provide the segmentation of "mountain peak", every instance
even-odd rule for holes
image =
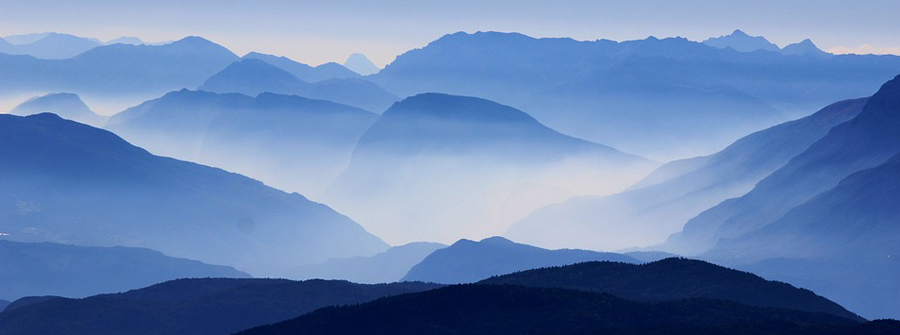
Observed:
[[[380,70],[377,66],[368,59],[364,54],[360,53],[352,53],[348,58],[343,64],[343,66],[361,75],[368,75],[376,73]]]
[[[765,38],[761,36],[750,36],[741,30],[737,29],[729,35],[724,35],[719,37],[709,38],[701,43],[721,49],[730,48],[740,52],[750,52],[760,50],[773,51],[777,52],[779,50],[778,46],[770,42]]]
[[[811,56],[819,58],[824,58],[831,57],[832,55],[820,49],[808,38],[796,43],[790,44],[784,47],[781,51],[782,55],[805,56]]]
[[[729,36],[733,36],[750,37],[746,33],[739,29],[737,29],[733,31]]]

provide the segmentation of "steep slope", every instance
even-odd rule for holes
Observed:
[[[365,54],[358,53],[352,53],[343,64],[347,68],[359,74],[364,76],[374,74],[381,70],[364,55]]]
[[[603,253],[585,250],[568,249],[550,250],[517,243],[498,237],[492,237],[478,242],[467,240],[461,240],[446,248],[436,250],[410,269],[402,280],[432,282],[451,284],[475,282],[492,276],[550,266],[559,266],[582,262],[603,260],[608,261],[639,263],[636,259],[624,255],[612,253]]]
[[[547,38],[537,39],[519,34],[480,32],[449,34],[419,49],[404,53],[378,73],[366,78],[401,96],[430,92],[477,96],[525,110],[546,125],[567,134],[652,158],[665,160],[709,154],[754,131],[803,115],[835,101],[870,95],[882,83],[900,72],[900,56],[839,56],[827,58],[794,57],[772,52],[739,52],[732,49],[721,49],[680,38],[657,39],[652,37],[643,40],[619,42],[606,40],[586,41]],[[727,120],[720,124],[710,120]],[[667,120],[657,124],[653,120]]]
[[[205,264],[197,261],[169,257],[151,249],[120,247],[86,247],[49,243],[23,243],[0,240],[0,257],[3,261],[0,265],[0,281],[4,282],[0,290],[0,297],[13,300],[28,296],[51,295],[73,297],[83,297],[102,293],[117,292],[139,288],[167,280],[189,277],[249,277],[249,275],[230,267]]]
[[[66,34],[56,33],[48,33],[33,42],[15,45],[10,43],[6,44],[0,44],[0,52],[8,54],[19,55],[28,55],[42,59],[65,59],[70,58],[102,45],[95,40]]]
[[[737,51],[744,52],[750,52],[760,50],[779,52],[780,48],[776,45],[770,42],[764,36],[750,36],[738,29],[734,31],[729,35],[725,35],[705,40],[701,43],[722,49],[727,48],[731,48]]]
[[[10,234],[7,239],[19,241],[52,241],[95,246],[121,245],[153,248],[171,256],[189,258],[211,263],[228,265],[257,274],[265,274],[286,266],[320,261],[330,258],[373,254],[387,248],[386,244],[346,217],[321,204],[312,202],[297,193],[290,194],[267,187],[255,180],[214,168],[152,155],[109,132],[62,119],[52,114],[39,114],[26,117],[0,115],[0,188],[0,231]]]
[[[314,67],[294,61],[286,57],[280,57],[272,55],[251,52],[241,58],[246,59],[258,59],[280,68],[288,72],[303,81],[313,83],[325,80],[340,78],[359,78],[361,75],[339,64],[331,62]]]
[[[400,281],[409,271],[412,267],[419,263],[426,257],[436,250],[446,248],[445,244],[425,242],[414,242],[407,244],[393,247],[381,253],[368,257],[359,257],[332,259],[322,263],[303,265],[293,270],[288,276],[300,279],[316,278],[329,279],[343,279],[358,283],[387,283]]]
[[[64,118],[87,124],[92,126],[99,127],[104,125],[107,118],[94,112],[82,101],[78,95],[70,93],[50,93],[45,95],[33,97],[14,108],[11,113],[15,115],[25,116],[45,112],[52,112]]]
[[[274,279],[206,279],[175,280],[124,293],[100,295],[81,299],[57,298],[20,307],[0,314],[0,334],[189,334],[226,334],[295,317],[325,306],[356,304],[388,296],[434,289],[437,285],[418,283],[405,283],[374,285],[363,285],[340,281],[311,280],[302,282]]]
[[[900,134],[896,130],[900,123],[900,76],[882,85],[881,89],[867,101],[861,113],[851,120],[833,128],[829,133],[775,172],[761,181],[748,193],[741,197],[727,200],[705,211],[688,222],[681,233],[672,236],[666,243],[667,249],[683,253],[697,253],[705,251],[720,239],[734,238],[764,227],[779,219],[794,207],[837,185],[840,180],[855,172],[879,165],[900,151]]]
[[[292,95],[299,95],[310,98],[328,100],[376,112],[381,112],[399,99],[373,83],[359,78],[336,78],[321,80],[312,84],[306,82],[298,78],[287,71],[260,59],[246,58],[229,66],[211,77],[197,89],[207,91],[221,93],[239,93],[251,96],[255,96],[264,92]]]
[[[58,60],[44,60],[26,56],[0,55],[0,75],[7,83],[4,88],[4,94],[21,94],[39,92],[72,92],[84,97],[130,99],[146,99],[172,90],[197,87],[206,79],[239,58],[226,48],[199,37],[187,37],[178,41],[159,46],[118,44],[96,47],[73,58]]]
[[[551,288],[560,288],[608,293],[618,297],[636,301],[668,301],[691,298],[702,298],[731,301],[751,306],[791,309],[809,312],[821,312],[860,321],[864,320],[835,303],[808,290],[796,288],[788,284],[766,280],[753,274],[730,269],[702,261],[677,258],[670,258],[645,264],[633,264],[609,262],[589,262],[560,267],[531,270],[491,278],[478,282],[482,284],[501,284]]]
[[[605,294],[568,290],[499,285],[457,285],[424,292],[385,298],[361,305],[325,308],[297,318],[272,325],[255,328],[238,333],[242,335],[261,334],[496,334],[804,334],[808,333],[829,334],[846,334],[860,326],[855,321],[823,314],[753,307],[722,301],[695,299],[653,304],[633,302]],[[890,329],[900,329],[895,322]]]
[[[544,126],[522,111],[478,98],[429,93],[407,98],[388,109],[358,141],[349,166],[326,194],[326,201],[354,217],[363,218],[370,229],[395,244],[426,240],[450,243],[462,237],[481,238],[498,234],[507,229],[508,225],[533,209],[575,195],[614,191],[638,179],[654,167],[654,163],[609,147],[566,136]]]
[[[322,193],[346,166],[356,142],[375,120],[377,115],[360,109],[327,101],[306,99],[302,97],[263,93],[254,98],[237,94],[218,94],[206,92],[182,90],[168,94],[124,111],[111,117],[107,128],[132,142],[157,154],[204,163],[248,175],[281,189],[313,195]]]
[[[659,243],[683,228],[684,223],[703,211],[727,199],[745,194],[759,181],[781,167],[827,133],[831,128],[852,118],[860,113],[867,99],[855,99],[835,103],[807,117],[769,128],[744,137],[723,150],[712,155],[671,162],[662,166],[625,192],[603,197],[580,197],[539,209],[514,225],[504,235],[518,241],[549,247],[578,247],[605,250],[614,250]]]

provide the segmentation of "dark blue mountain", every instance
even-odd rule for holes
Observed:
[[[660,243],[673,233],[680,231],[686,222],[703,211],[729,198],[741,196],[751,190],[757,182],[769,175],[828,133],[831,128],[852,118],[861,112],[866,99],[854,99],[833,104],[810,116],[766,129],[744,137],[723,150],[712,155],[676,161],[665,164],[626,191],[610,196],[578,197],[537,210],[511,228],[504,235],[521,242],[551,247],[578,247],[602,250],[614,250]]]
[[[65,334],[69,335],[80,334],[226,334],[295,317],[326,306],[363,303],[383,297],[432,289],[439,285],[419,283],[402,283],[375,285],[364,285],[341,281],[312,280],[299,282],[281,279],[179,279],[124,293],[99,295],[82,299],[52,298],[16,307],[0,314],[0,334]]]
[[[338,257],[369,255],[385,250],[388,246],[350,219],[322,204],[312,202],[297,193],[289,194],[266,186],[255,180],[214,168],[152,155],[107,131],[62,119],[51,113],[24,117],[0,114],[0,184],[0,231],[10,234],[6,239],[18,241],[50,241],[92,246],[118,245],[148,247],[172,256],[189,258],[211,263],[228,265],[257,274],[273,273],[276,269]]]
[[[314,100],[301,97],[266,93],[253,97],[237,94],[219,94],[200,91],[183,90],[167,94],[112,116],[107,128],[132,142],[157,154],[208,164],[245,174],[282,189],[315,195],[327,188],[346,166],[356,142],[375,120],[377,115],[358,108],[321,100]]]
[[[241,58],[246,59],[258,59],[282,69],[297,77],[301,80],[309,83],[313,83],[325,80],[340,78],[359,78],[360,74],[342,65],[331,62],[314,67],[294,61],[286,57],[280,57],[272,55],[251,52]]]
[[[385,298],[359,305],[324,308],[294,319],[237,333],[242,335],[309,334],[599,334],[861,334],[871,334],[859,331],[864,327],[879,327],[887,331],[897,331],[900,327],[898,322],[886,321],[882,324],[860,324],[856,321],[826,314],[779,309],[752,307],[730,302],[702,299],[690,299],[659,303],[643,303],[626,300],[608,294],[548,288],[532,288],[510,285],[470,285],[451,286],[429,291]]]
[[[27,43],[22,44],[0,43],[0,53],[15,55],[28,55],[42,59],[65,59],[70,58],[102,45],[101,43],[95,40],[66,34],[56,33],[47,33],[37,40]]]
[[[641,154],[668,158],[700,155],[715,152],[749,133],[792,118],[803,116],[834,101],[870,95],[882,83],[900,72],[900,57],[844,55],[827,58],[787,56],[772,52],[739,52],[732,49],[721,49],[680,38],[655,39],[620,42],[604,40],[582,42],[569,39],[536,39],[519,34],[481,32],[473,34],[459,33],[447,35],[421,48],[406,52],[378,73],[367,78],[396,94],[407,96],[422,92],[438,92],[482,97],[526,110],[543,123],[564,133]]]
[[[368,257],[361,256],[349,258],[332,259],[322,263],[304,265],[300,266],[287,275],[294,278],[303,279],[311,278],[334,279],[343,279],[358,283],[387,283],[400,281],[409,271],[413,267],[437,249],[447,248],[445,244],[426,242],[414,242],[403,245],[392,247],[384,252]]]
[[[865,320],[835,303],[808,290],[797,288],[785,283],[767,280],[754,274],[730,269],[703,261],[678,258],[669,258],[645,264],[633,264],[617,262],[588,262],[560,267],[546,268],[526,271],[485,279],[479,284],[500,284],[550,288],[562,288],[607,293],[633,301],[669,301],[690,298],[704,298],[737,302],[751,306],[791,309],[809,312],[819,312],[861,321]]]
[[[432,282],[449,284],[470,283],[498,275],[545,267],[566,265],[589,261],[607,261],[639,263],[636,259],[621,254],[596,252],[587,250],[566,249],[550,250],[512,242],[501,237],[492,237],[477,242],[469,240],[461,240],[448,247],[434,251],[419,263],[412,267],[402,280]]]
[[[0,257],[3,261],[0,265],[0,281],[4,282],[0,290],[0,298],[13,300],[28,296],[57,295],[77,298],[104,293],[119,292],[143,287],[167,280],[190,277],[230,277],[241,278],[250,276],[231,267],[204,264],[197,261],[179,258],[173,258],[153,250],[142,248],[116,247],[89,247],[75,246],[52,243],[22,243],[4,240],[0,240]]]
[[[399,98],[385,91],[375,84],[366,80],[355,78],[335,78],[322,80],[311,84],[298,78],[287,71],[260,59],[246,58],[230,65],[222,71],[211,77],[197,89],[207,91],[221,93],[238,93],[253,96],[266,92],[291,95],[298,95],[315,99],[328,100],[380,113]]]
[[[407,98],[388,109],[358,141],[349,166],[326,193],[325,199],[341,211],[363,220],[377,234],[396,244],[425,240],[450,243],[462,236],[486,237],[500,234],[513,222],[534,208],[576,195],[623,188],[656,166],[653,162],[598,144],[567,136],[548,128],[520,110],[483,99],[432,93]]]
[[[72,58],[59,60],[45,60],[32,57],[0,54],[0,75],[7,83],[4,88],[4,94],[20,94],[36,92],[60,91],[106,98],[136,96],[145,97],[158,96],[168,91],[199,86],[206,79],[239,58],[226,48],[199,37],[187,37],[178,41],[159,46],[117,44],[97,47]]]
[[[800,42],[791,44],[784,47],[781,51],[782,55],[797,56],[806,56],[820,58],[828,58],[833,56],[833,55],[824,51],[820,50],[810,39],[806,39]]]
[[[50,93],[45,95],[33,97],[14,108],[11,112],[13,114],[23,116],[46,112],[50,112],[58,115],[64,118],[94,126],[99,127],[103,126],[106,122],[107,117],[99,115],[94,112],[82,101],[78,95],[71,93]]]

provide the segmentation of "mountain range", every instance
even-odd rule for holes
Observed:
[[[82,101],[78,95],[71,93],[50,93],[42,96],[36,96],[24,102],[13,109],[10,113],[16,115],[24,116],[46,112],[54,113],[64,118],[97,127],[101,127],[107,122],[107,117],[99,115],[93,111]]]
[[[0,281],[4,282],[0,290],[0,297],[10,300],[14,300],[27,296],[42,296],[49,295],[79,298],[97,294],[123,291],[145,287],[163,281],[188,277],[223,277],[242,278],[250,276],[231,267],[210,265],[192,260],[168,257],[159,252],[143,248],[117,247],[89,247],[75,246],[52,243],[23,243],[4,240],[0,240],[0,257],[4,260],[0,265]]]
[[[414,242],[403,245],[392,247],[385,251],[369,257],[362,256],[332,259],[321,263],[300,265],[285,276],[293,278],[304,279],[318,278],[325,279],[340,279],[369,284],[398,282],[408,273],[411,268],[422,261],[436,250],[446,248],[445,244],[426,242]]]
[[[300,194],[279,191],[247,177],[202,165],[156,156],[123,140],[110,132],[63,119],[53,114],[44,113],[25,117],[0,114],[0,186],[0,230],[9,235],[6,239],[24,242],[46,241],[89,246],[108,246],[119,245],[151,248],[172,256],[231,266],[256,274],[274,273],[279,268],[323,261],[330,258],[375,254],[389,247],[352,220],[324,205],[310,201]]]
[[[722,49],[729,48],[742,52],[752,52],[760,50],[778,53],[788,56],[808,56],[818,58],[828,58],[835,55],[822,51],[810,40],[805,38],[803,41],[786,45],[784,48],[780,48],[776,45],[768,41],[765,37],[759,36],[750,36],[744,32],[738,29],[730,34],[705,40],[701,43]]]
[[[29,55],[37,58],[46,59],[64,59],[73,57],[94,48],[102,45],[102,43],[94,39],[83,38],[67,34],[55,33],[46,33],[35,36],[15,36],[10,40],[5,38],[0,41],[0,53],[15,55]]]
[[[558,201],[583,192],[595,193],[623,188],[656,166],[654,162],[602,145],[567,136],[548,128],[520,110],[479,98],[429,93],[406,98],[385,111],[359,139],[347,168],[327,191],[323,200],[347,214],[359,219],[377,235],[395,244],[424,240],[450,243],[458,236],[486,237],[501,233],[516,219],[544,203]]]

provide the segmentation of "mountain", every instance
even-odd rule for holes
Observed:
[[[628,300],[650,302],[697,298],[731,301],[751,306],[790,309],[809,312],[818,312],[861,321],[866,321],[835,303],[808,290],[797,288],[785,283],[767,280],[753,274],[730,269],[702,261],[679,258],[670,258],[645,264],[633,264],[613,262],[588,262],[565,266],[532,270],[494,277],[478,282],[483,284],[521,285],[531,287],[560,288],[608,293]]]
[[[322,204],[312,202],[297,193],[289,194],[266,186],[255,180],[214,168],[152,155],[107,131],[63,119],[53,114],[39,114],[26,117],[0,115],[0,192],[0,231],[9,234],[6,239],[23,242],[45,241],[90,246],[108,246],[117,245],[152,248],[171,256],[188,258],[210,263],[228,265],[259,275],[275,272],[278,268],[322,261],[330,258],[372,254],[385,250],[388,246],[350,219]]]
[[[3,90],[4,95],[42,94],[46,92],[72,92],[84,98],[121,101],[132,106],[134,101],[143,101],[173,90],[198,87],[205,80],[239,58],[224,47],[199,37],[187,37],[178,41],[162,45],[140,45],[118,44],[99,46],[69,59],[53,60],[36,59],[30,56],[0,54],[0,74],[7,82]]]
[[[364,110],[331,102],[300,97],[266,93],[253,97],[237,94],[218,94],[200,91],[174,91],[110,117],[107,128],[128,140],[157,154],[208,164],[251,176],[277,188],[314,195],[322,193],[347,165],[356,142],[376,119],[377,115]]]
[[[282,57],[271,55],[252,52],[242,57],[242,59],[258,59],[288,72],[301,80],[309,83],[313,83],[325,80],[341,78],[360,78],[359,74],[339,64],[331,62],[314,67],[294,61],[286,57]]]
[[[742,52],[750,52],[760,50],[779,52],[780,48],[776,45],[770,42],[764,36],[750,36],[738,29],[731,33],[732,34],[707,39],[702,42],[704,44],[715,47],[720,49],[729,48]]]
[[[279,279],[180,279],[122,293],[99,295],[81,299],[54,298],[0,313],[0,334],[199,334],[226,334],[295,317],[325,306],[357,304],[392,295],[423,291],[437,287],[437,285],[418,283],[402,283],[375,285],[364,285],[341,281],[310,280],[301,282]]]
[[[13,300],[28,296],[52,295],[74,297],[83,297],[100,293],[119,292],[142,287],[163,281],[188,277],[249,277],[249,275],[230,267],[205,264],[197,261],[170,257],[156,251],[144,248],[116,247],[87,247],[48,243],[23,243],[4,240],[0,240],[0,257],[4,260],[0,266],[0,279],[4,284],[0,289],[0,297]]]
[[[64,118],[87,124],[92,126],[99,127],[106,123],[106,117],[99,115],[94,112],[82,101],[78,95],[71,93],[50,93],[45,95],[33,97],[14,108],[10,114],[24,116],[46,112],[52,112]]]
[[[415,242],[393,247],[383,252],[369,257],[359,257],[332,259],[322,263],[302,265],[290,273],[289,277],[304,279],[312,278],[333,279],[343,279],[358,283],[387,283],[399,281],[410,269],[436,250],[448,247],[444,244],[425,242]]]
[[[889,321],[876,325],[860,324],[855,321],[825,314],[746,306],[729,302],[700,299],[692,299],[658,303],[642,303],[629,301],[606,294],[570,290],[500,285],[470,285],[451,286],[429,291],[385,298],[360,305],[324,308],[303,316],[271,325],[258,327],[237,333],[242,335],[269,334],[542,334],[833,334],[849,334],[863,327],[889,327],[885,330],[900,330],[900,323]]]
[[[680,38],[659,39],[652,37],[643,40],[616,42],[607,40],[585,41],[557,38],[535,38],[513,33],[479,32],[446,35],[421,48],[405,52],[378,73],[365,78],[400,96],[431,92],[481,97],[527,111],[540,122],[563,133],[658,160],[668,160],[712,154],[748,134],[791,119],[802,117],[834,101],[868,96],[881,84],[900,72],[900,56],[838,56],[826,58],[792,57],[773,52],[739,52],[732,49],[721,49]]]
[[[0,300],[0,312],[3,312],[5,309],[10,303],[10,301],[4,300]]]
[[[653,162],[601,145],[563,135],[543,125],[522,111],[484,99],[428,93],[407,98],[386,110],[358,141],[348,167],[328,190],[323,199],[351,217],[364,218],[365,224],[377,234],[394,244],[425,240],[449,243],[461,237],[485,237],[499,234],[518,218],[534,208],[579,194],[595,193],[619,189],[638,179],[655,166]]]
[[[246,58],[230,65],[220,72],[212,76],[202,85],[197,89],[207,91],[221,93],[239,93],[252,96],[265,92],[292,95],[299,95],[314,99],[328,100],[361,108],[371,111],[380,112],[387,108],[399,98],[385,91],[375,84],[366,80],[353,78],[335,78],[322,80],[312,84],[306,82],[278,67],[260,59]]]
[[[118,38],[107,41],[105,44],[123,44],[138,45],[147,44],[139,38],[135,37],[133,37],[123,36]]]
[[[0,44],[0,53],[4,53],[14,55],[28,55],[42,59],[65,59],[70,58],[102,45],[98,41],[91,39],[79,37],[67,34],[53,33],[47,33],[32,42],[24,43],[15,43],[7,39],[10,44]]]
[[[373,63],[363,54],[359,53],[352,53],[348,58],[343,65],[347,68],[359,74],[364,76],[373,74],[377,73],[380,69]]]
[[[50,32],[46,32],[42,33],[37,33],[21,34],[4,36],[3,39],[9,42],[9,43],[19,45],[32,43],[41,39],[52,33]]]
[[[571,249],[550,250],[516,243],[500,237],[492,237],[477,242],[469,240],[461,240],[446,248],[436,250],[410,269],[402,281],[419,281],[451,284],[475,282],[493,276],[531,269],[553,266],[559,266],[582,262],[603,260],[608,261],[639,263],[636,259],[620,254]]]
[[[577,247],[602,250],[611,250],[656,244],[665,241],[668,236],[681,230],[686,221],[727,199],[744,195],[759,181],[772,173],[826,134],[833,127],[851,119],[861,112],[866,99],[853,99],[832,104],[809,116],[753,133],[737,141],[721,151],[711,155],[675,161],[665,164],[624,192],[602,197],[594,196],[579,197],[539,209],[511,227],[504,235],[518,241],[549,247]]]
[[[884,84],[880,90],[868,100],[859,114],[851,120],[833,128],[828,134],[814,143],[783,166],[756,184],[752,190],[743,196],[727,200],[705,211],[688,221],[682,232],[671,236],[666,244],[666,249],[682,253],[699,253],[709,249],[720,239],[735,238],[764,227],[781,218],[791,209],[836,186],[838,182],[855,172],[879,165],[900,151],[900,133],[895,131],[900,124],[900,76]]]
[[[827,58],[833,56],[832,54],[825,52],[820,49],[809,39],[806,39],[800,42],[791,44],[784,47],[780,52],[785,55],[804,56],[810,56],[818,58]]]

